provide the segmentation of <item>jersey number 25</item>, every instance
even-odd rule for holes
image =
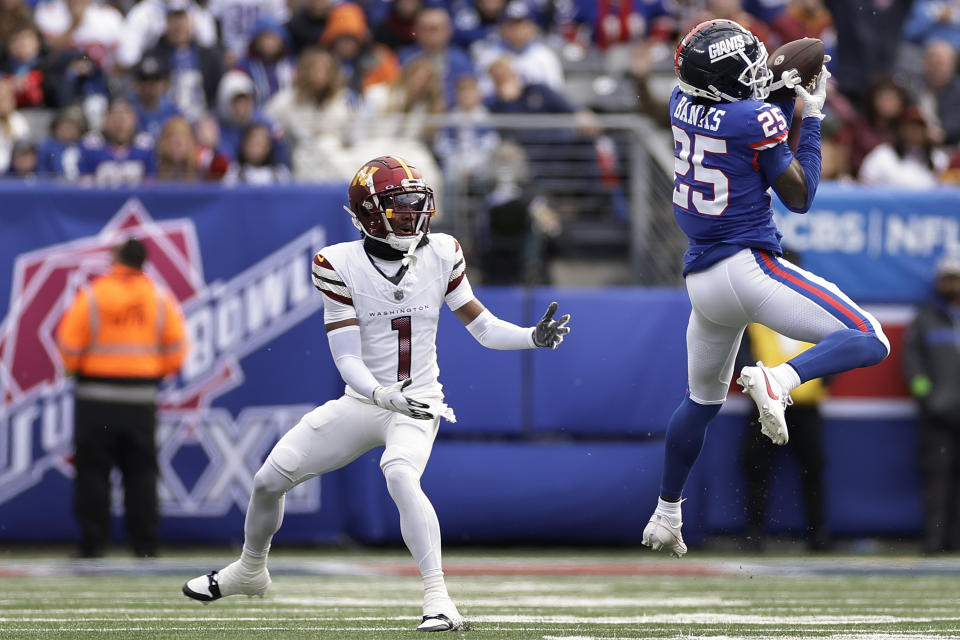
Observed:
[[[693,180],[709,186],[712,191],[713,198],[706,197],[705,193],[693,188],[692,198],[690,185],[676,179],[672,200],[675,205],[690,211],[691,200],[695,212],[705,215],[720,216],[726,210],[729,200],[729,182],[727,176],[719,169],[704,166],[703,162],[706,154],[717,154],[722,155],[727,153],[727,140],[695,133],[692,140],[686,131],[673,124],[672,129],[676,146],[675,165],[676,178],[686,177],[693,168]]]

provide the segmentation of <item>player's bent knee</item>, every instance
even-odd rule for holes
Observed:
[[[283,447],[274,450],[269,457],[267,462],[263,464],[254,477],[253,488],[254,493],[260,495],[282,495],[294,486],[295,482],[290,477],[296,477],[298,473],[300,456],[297,452],[289,448]]]
[[[872,366],[882,361],[889,355],[890,351],[889,343],[882,334],[867,333],[862,335],[864,336],[864,355],[866,362],[863,366]]]
[[[386,482],[388,490],[391,495],[395,494],[396,490],[408,486],[419,486],[420,478],[420,472],[412,465],[408,462],[403,460],[391,460],[383,465],[382,469]]]

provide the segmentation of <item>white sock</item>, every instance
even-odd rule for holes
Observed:
[[[769,369],[775,378],[780,385],[784,392],[789,393],[801,384],[799,376],[795,369],[787,363],[783,363]]]
[[[655,511],[660,514],[666,517],[671,526],[676,527],[680,527],[682,523],[681,508],[681,504],[682,500],[675,502],[670,502],[666,501],[661,498],[658,498],[658,504]]]
[[[246,572],[256,573],[266,568],[267,562],[268,552],[253,552],[244,546],[240,559],[241,566]]]
[[[424,590],[424,598],[425,602],[440,598],[449,598],[442,571],[441,573],[423,578]]]

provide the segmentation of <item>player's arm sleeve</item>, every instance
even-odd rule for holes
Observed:
[[[803,171],[806,188],[806,198],[802,207],[793,207],[781,198],[787,208],[794,212],[805,213],[811,208],[819,184],[821,167],[820,120],[814,117],[807,117],[802,122],[802,127],[796,154],[792,154],[787,143],[787,134],[785,130],[781,138],[772,138],[750,146],[756,150],[755,162],[758,169],[762,171],[768,184],[774,185],[778,177],[785,171],[795,157]]]
[[[329,324],[357,317],[350,290],[331,262],[322,252],[315,255],[312,265],[312,281],[314,285],[324,296],[324,323]]]
[[[487,348],[499,350],[510,350],[531,349],[536,347],[533,338],[534,331],[532,327],[522,327],[498,318],[487,309],[483,310],[473,321],[466,325],[467,329],[481,345]]]
[[[57,331],[57,344],[67,372],[76,371],[90,343],[90,305],[87,290],[81,290],[77,295],[73,303],[64,314]]]
[[[454,264],[451,269],[446,290],[444,299],[446,303],[451,310],[455,311],[475,298],[471,286],[466,276],[466,266],[462,249],[458,241],[454,240],[455,246]]]
[[[796,154],[797,159],[803,169],[807,187],[807,198],[802,209],[791,209],[792,211],[804,213],[810,210],[819,185],[821,170],[821,122],[819,118],[813,117],[803,119],[801,132]]]
[[[183,313],[177,301],[168,293],[164,293],[164,310],[165,315],[163,329],[160,339],[161,343],[161,351],[164,375],[171,375],[179,371],[184,362],[187,351],[188,344]]]
[[[362,346],[360,329],[358,325],[350,325],[333,330],[327,333],[329,347],[336,366],[344,382],[355,391],[365,397],[372,398],[374,390],[380,385],[362,359]]]

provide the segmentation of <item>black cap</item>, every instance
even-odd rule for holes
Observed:
[[[136,67],[135,72],[138,79],[153,79],[169,77],[170,71],[166,62],[162,57],[152,54],[148,54],[142,58]]]

